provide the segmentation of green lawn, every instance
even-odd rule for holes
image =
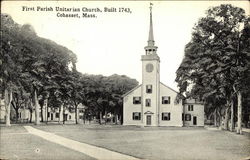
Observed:
[[[103,126],[95,125],[97,126],[71,125],[67,125],[65,126],[40,126],[36,128],[51,132],[52,132],[65,137],[97,146],[100,146],[112,150],[137,157],[147,159],[191,159],[230,159],[239,159],[250,156],[250,145],[249,137],[235,134],[226,131],[212,130],[207,130],[203,128],[192,128],[164,127],[156,128],[158,127],[145,127],[145,128],[130,126],[131,127],[123,126]]]
[[[250,156],[250,140],[248,136],[235,134],[230,132],[217,130],[209,130],[202,128],[192,128],[164,127],[156,128],[158,127],[146,127],[144,128],[132,126],[90,125],[51,125],[47,126],[34,126],[35,128],[54,133],[58,135],[82,142],[106,148],[115,151],[144,159],[167,159],[171,160],[178,159],[193,160],[197,159],[212,160],[239,160]],[[45,141],[38,137],[36,137],[26,134],[14,136],[14,133],[10,143],[8,138],[5,141],[5,146],[14,146],[12,144],[14,140],[17,144],[22,143],[29,150],[23,151],[24,156],[19,158],[31,157],[31,156],[35,159],[42,159],[43,155],[48,159],[56,157],[58,159],[89,159],[86,155],[80,156],[83,155],[52,143]],[[34,151],[37,146],[46,152],[55,151],[55,156],[52,155],[42,154],[38,156]],[[5,153],[4,155],[13,155],[10,149],[11,147],[1,147],[1,155]],[[2,139],[5,139],[7,136],[6,132],[2,132],[5,136],[1,136],[1,146],[2,146]],[[16,151],[20,154],[22,151]],[[18,129],[22,132],[22,129]]]
[[[64,159],[71,160],[93,160],[93,158],[83,154],[79,152],[74,151],[59,145],[46,141],[39,137],[29,134],[28,133],[23,127],[19,126],[13,126],[11,127],[1,127],[0,130],[0,159],[11,159],[15,160],[19,159],[21,160],[26,159],[32,160],[36,159],[43,160],[60,160]]]

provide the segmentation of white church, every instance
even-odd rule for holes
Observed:
[[[153,31],[152,10],[152,6],[150,6],[150,24],[148,42],[147,46],[145,48],[145,55],[141,55],[142,67],[142,84],[136,87],[127,93],[123,95],[123,125],[153,126],[180,126],[178,127],[187,126],[204,126],[204,105],[200,102],[193,99],[180,100],[177,103],[176,99],[178,92],[172,89],[166,85],[160,82],[160,58],[157,54],[157,46],[155,46]]]

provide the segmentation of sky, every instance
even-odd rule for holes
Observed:
[[[235,6],[243,8],[249,16],[250,10],[250,5],[249,1],[178,1],[173,1],[43,1],[1,1],[2,13],[6,13],[10,15],[17,24],[31,24],[34,28],[38,36],[52,40],[61,45],[65,46],[76,54],[78,59],[77,66],[79,72],[91,74],[101,74],[107,76],[114,74],[125,75],[138,80],[141,84],[142,74],[141,55],[145,54],[144,48],[147,44],[149,28],[149,3],[153,2],[153,24],[155,45],[159,47],[157,53],[161,59],[160,68],[160,78],[163,83],[176,90],[178,90],[175,82],[176,72],[184,56],[184,47],[191,39],[192,29],[201,17],[205,17],[205,11],[210,7],[217,6],[224,3],[229,3]],[[84,18],[82,8],[94,9],[99,8],[103,12],[88,12],[88,14],[95,14],[95,18]],[[56,11],[55,7],[75,8],[79,8],[81,12],[64,12]],[[75,18],[57,17],[58,13],[73,14],[78,13],[81,18]],[[45,11],[37,10],[38,7],[49,9],[51,7],[54,11]],[[119,8],[129,8],[130,12],[119,12]],[[116,12],[105,12],[105,7],[113,11],[112,8],[116,8]],[[34,8],[34,10],[27,10],[27,8]]]

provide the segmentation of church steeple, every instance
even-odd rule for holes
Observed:
[[[157,46],[155,46],[154,36],[153,33],[153,25],[152,10],[152,5],[154,4],[150,3],[150,8],[149,6],[150,10],[150,21],[149,30],[148,43],[146,47],[145,46],[146,55],[156,54],[157,48]]]
[[[160,115],[161,115],[160,108],[159,109],[161,99],[160,96],[160,58],[157,54],[157,46],[155,46],[154,41],[153,28],[152,3],[150,3],[150,17],[149,30],[149,34],[148,38],[147,45],[144,49],[145,49],[146,54],[141,56],[142,66],[142,78],[141,97],[141,101],[144,103],[141,103],[142,107],[141,108],[141,113],[143,114],[142,123],[145,125],[150,125],[159,126],[159,122],[161,118]],[[150,118],[151,120],[152,118],[152,124],[148,122]]]
[[[154,40],[153,31],[153,27],[152,12],[152,5],[154,4],[150,3],[150,8],[149,6],[150,10],[150,20],[149,33],[148,42],[148,46],[154,46]]]

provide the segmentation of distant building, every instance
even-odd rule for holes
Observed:
[[[183,125],[186,126],[204,126],[204,120],[205,122],[204,115],[204,104],[201,102],[194,99],[187,99],[184,101],[183,118]]]
[[[178,92],[172,89],[164,84],[160,82],[160,58],[157,54],[157,47],[154,43],[153,29],[152,12],[152,7],[150,7],[150,26],[149,31],[148,44],[145,48],[145,55],[141,55],[142,67],[142,84],[136,87],[127,93],[123,95],[123,125],[130,125],[153,126],[204,126],[204,105],[201,103],[194,100],[183,100],[181,99],[177,100]]]
[[[67,107],[63,109],[63,107],[52,107],[54,108],[48,107],[43,107],[42,111],[40,107],[39,112],[39,117],[41,122],[42,118],[44,122],[48,121],[49,122],[67,121],[75,121],[75,109],[71,107]],[[35,108],[31,109],[30,109],[26,106],[22,106],[22,107],[18,109],[18,116],[16,113],[14,109],[11,104],[10,117],[10,118],[12,122],[16,122],[16,118],[18,123],[26,123],[30,121],[33,122],[35,121]],[[0,99],[0,121],[1,123],[5,122],[5,113],[6,115],[5,108],[4,99]],[[84,109],[85,109],[83,105],[81,104],[79,104],[78,109],[78,120],[83,120]]]

